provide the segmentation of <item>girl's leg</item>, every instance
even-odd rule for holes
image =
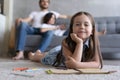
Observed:
[[[28,58],[33,61],[40,62],[41,59],[45,57],[44,56],[47,54],[42,54],[40,50],[38,50],[34,53],[30,52],[28,55]]]
[[[98,34],[98,36],[105,35],[107,31],[105,30],[107,29],[100,31],[102,32],[97,32]]]

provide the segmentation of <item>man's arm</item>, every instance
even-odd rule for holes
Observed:
[[[66,18],[71,18],[71,16],[62,14],[58,16],[60,17],[58,18],[68,19]]]
[[[32,21],[32,18],[30,17],[26,17],[28,18],[20,18],[16,19],[15,24],[16,22],[17,27],[20,23],[21,22],[27,22],[28,23]]]

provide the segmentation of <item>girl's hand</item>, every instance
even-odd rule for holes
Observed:
[[[62,30],[66,30],[64,29],[66,28],[64,24],[60,25],[59,24],[59,28]]]
[[[71,33],[70,35],[73,41],[75,41],[77,43],[83,43],[83,40],[76,35],[75,33]]]
[[[66,67],[71,68],[76,68],[77,64],[75,63],[77,63],[75,59],[69,56],[67,61],[65,63]]]

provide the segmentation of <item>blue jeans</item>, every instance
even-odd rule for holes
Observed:
[[[58,46],[57,46],[48,51],[48,52],[45,57],[40,60],[41,63],[45,65],[53,65],[54,61],[55,63],[56,57],[61,49],[61,45],[60,45]]]
[[[26,39],[27,35],[33,35],[38,34],[42,36],[41,42],[39,46],[38,45],[38,49],[42,51],[43,53],[49,45],[52,39],[53,35],[53,31],[49,31],[42,33],[41,33],[39,28],[35,28],[31,26],[27,23],[23,22],[21,22],[19,26],[16,27],[17,31],[16,32],[16,41],[17,39],[16,44],[16,51],[23,51],[24,49]]]

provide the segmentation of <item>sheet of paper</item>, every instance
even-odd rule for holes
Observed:
[[[117,71],[110,71],[98,69],[75,69],[77,70],[73,69],[69,69],[65,70],[61,69],[52,69],[45,71],[49,74],[107,74],[112,73]]]

